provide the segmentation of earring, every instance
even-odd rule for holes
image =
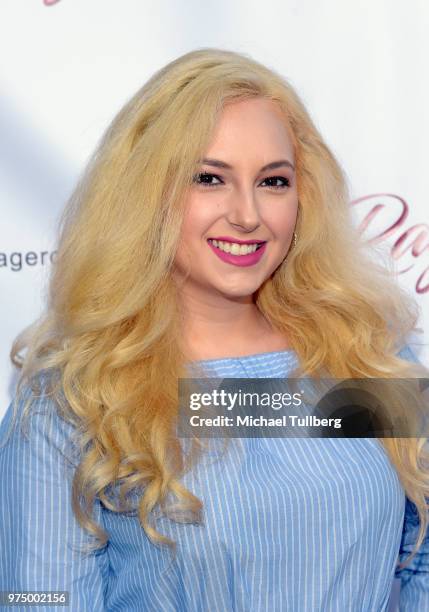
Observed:
[[[296,247],[297,241],[297,236],[296,232],[293,232],[293,246]]]

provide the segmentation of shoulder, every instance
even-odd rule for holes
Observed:
[[[79,462],[79,452],[77,442],[78,434],[76,427],[62,416],[58,403],[51,394],[51,376],[43,372],[38,374],[31,383],[25,382],[16,392],[0,424],[0,452],[10,453],[41,452],[59,453],[68,464],[76,467]]]
[[[407,343],[397,352],[397,356],[401,357],[401,358],[414,363],[419,363],[419,361],[414,352],[408,343]]]

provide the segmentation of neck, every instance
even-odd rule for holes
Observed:
[[[196,356],[218,353],[220,349],[234,354],[237,350],[241,351],[247,346],[251,346],[258,336],[271,331],[271,327],[254,302],[253,296],[228,297],[221,295],[212,295],[183,290],[180,295],[180,303],[182,315],[183,337],[185,348],[191,355]]]

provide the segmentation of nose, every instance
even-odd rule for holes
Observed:
[[[247,232],[251,232],[260,226],[261,222],[257,200],[252,188],[247,189],[243,188],[238,190],[232,198],[231,204],[228,211],[227,218],[230,224]]]

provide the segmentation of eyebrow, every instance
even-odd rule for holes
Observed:
[[[265,165],[261,168],[261,172],[274,169],[285,166],[289,167],[293,170],[295,170],[294,165],[289,161],[285,159],[274,161]],[[226,169],[234,169],[231,165],[223,161],[211,158],[204,158],[199,162],[208,165]]]

